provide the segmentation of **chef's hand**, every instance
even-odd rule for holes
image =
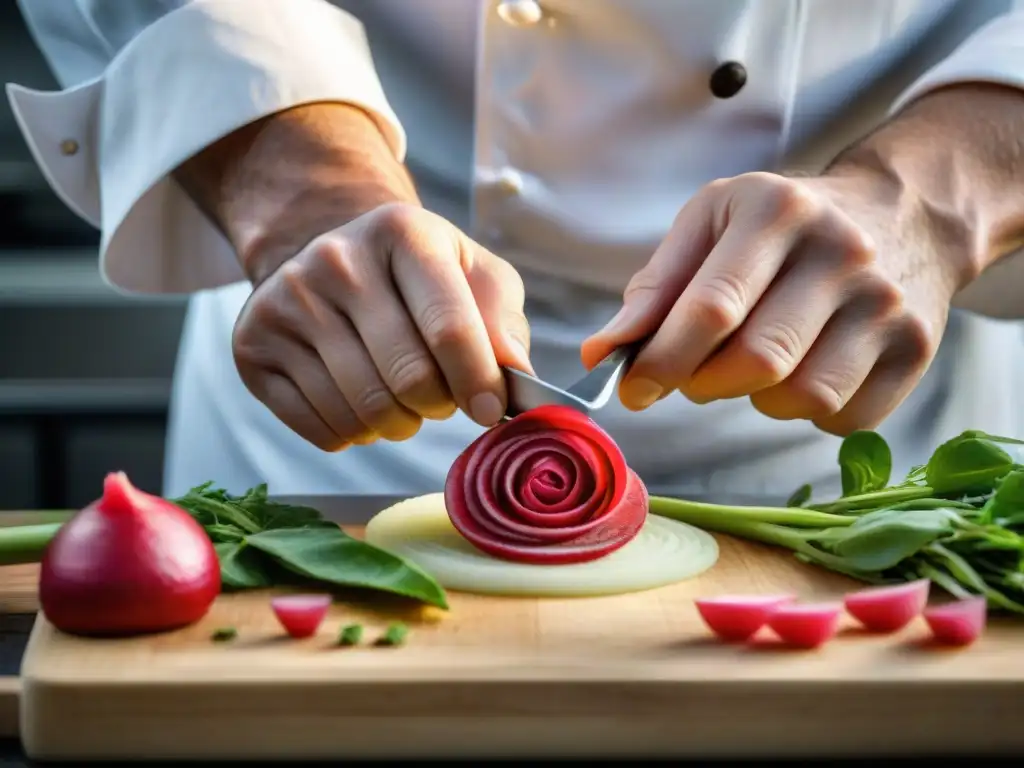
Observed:
[[[368,114],[346,104],[301,107],[240,131],[206,153],[199,166],[185,165],[177,177],[231,239],[255,288],[236,321],[232,342],[236,366],[246,387],[292,430],[323,450],[334,451],[383,438],[397,442],[414,436],[425,419],[446,419],[459,407],[482,426],[494,425],[505,413],[506,391],[499,365],[511,365],[529,372],[529,328],[523,313],[524,289],[515,268],[470,239],[455,226],[420,207],[410,180]]]
[[[508,363],[529,371],[529,329],[523,313],[523,284],[512,266],[480,246],[441,217],[409,204],[385,205],[315,239],[256,288],[237,321],[233,341],[236,364],[246,386],[292,429],[322,449],[336,450],[353,443],[364,444],[380,438],[398,441],[414,436],[424,419],[446,419],[459,407],[481,425],[492,426],[505,413],[506,393],[499,365]]]
[[[934,231],[941,212],[932,217],[904,215],[903,194],[871,171],[849,170],[817,178],[791,178],[765,173],[752,173],[707,184],[680,212],[669,233],[646,266],[628,284],[621,313],[583,345],[584,363],[590,368],[616,345],[651,337],[622,384],[619,397],[629,409],[642,410],[676,389],[696,403],[748,396],[757,410],[774,419],[808,419],[825,431],[838,434],[876,426],[909,394],[935,355],[960,278],[957,232]]]

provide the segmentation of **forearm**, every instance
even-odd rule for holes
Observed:
[[[363,111],[348,104],[312,104],[282,112],[236,131],[185,162],[176,172],[174,177],[231,242],[247,275],[256,285],[319,234],[346,223],[387,202],[418,202],[414,185],[404,166],[397,161],[373,119]]]
[[[951,86],[922,97],[863,140],[840,154],[825,173],[836,175],[867,169],[880,173],[895,191],[898,212],[923,217],[936,239],[951,247],[960,288],[1001,258],[1024,245],[1024,94],[1015,88],[977,83]]]

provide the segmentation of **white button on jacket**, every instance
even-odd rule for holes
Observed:
[[[337,101],[358,104],[374,114],[396,155],[408,162],[426,203],[519,267],[527,286],[536,367],[544,376],[566,382],[579,372],[578,344],[613,314],[626,281],[646,260],[687,198],[712,179],[753,171],[816,166],[908,100],[946,84],[980,79],[1024,88],[1024,2],[1007,0],[380,0],[20,0],[22,11],[64,90],[47,94],[12,85],[7,90],[21,130],[52,187],[73,210],[102,230],[100,267],[109,282],[128,292],[194,292],[177,370],[165,491],[175,493],[210,478],[236,491],[264,480],[280,494],[439,490],[450,462],[480,430],[463,416],[427,425],[414,440],[325,455],[295,436],[246,391],[235,371],[229,346],[232,324],[249,290],[230,247],[168,176],[183,160],[244,124],[302,102]],[[655,492],[787,494],[804,480],[834,486],[837,440],[802,422],[776,422],[759,415],[745,399],[695,406],[676,396],[639,415],[614,407],[600,417]],[[916,391],[883,426],[904,469],[936,441],[966,427],[1024,433],[1021,325],[957,311],[935,363]],[[1024,258],[1007,258],[963,294],[961,304],[991,315],[1024,317]]]

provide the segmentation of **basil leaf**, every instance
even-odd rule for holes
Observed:
[[[308,578],[340,586],[360,587],[384,591],[416,599],[444,608],[448,607],[445,591],[433,578],[417,567],[397,556],[346,534],[337,526],[332,524],[328,527],[282,528],[266,531],[247,537],[246,541],[249,546],[275,558],[283,566]]]
[[[236,590],[260,588],[272,586],[273,582],[264,565],[260,552],[247,546],[243,543],[222,542],[215,545],[220,564],[222,588]]]
[[[892,469],[892,457],[890,448],[884,438],[878,432],[863,430],[851,433],[842,442],[838,456],[841,473],[843,497],[861,494],[884,489],[888,485]]]

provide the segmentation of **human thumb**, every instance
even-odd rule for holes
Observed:
[[[524,312],[525,291],[522,280],[517,271],[509,263],[478,246],[467,275],[468,281],[487,331],[499,365],[506,365],[531,374],[535,373],[530,360],[530,327]]]
[[[607,323],[604,327],[585,340],[581,347],[581,357],[584,367],[590,370],[617,348],[623,345],[639,341],[654,334],[668,310],[664,306],[667,302],[662,292],[637,288],[635,282],[626,290],[621,308]]]

